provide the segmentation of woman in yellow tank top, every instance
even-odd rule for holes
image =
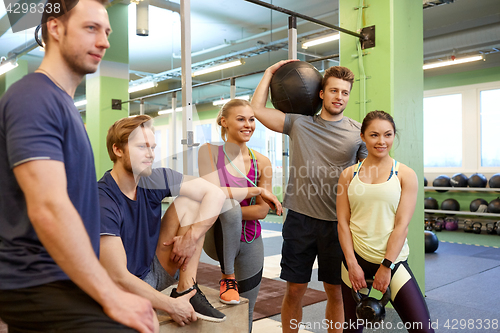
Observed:
[[[368,155],[365,160],[344,170],[339,179],[337,194],[337,210],[339,237],[344,255],[342,266],[342,285],[345,319],[344,332],[362,332],[365,323],[356,319],[356,303],[351,294],[351,287],[355,292],[368,287],[365,279],[373,279],[372,287],[384,293],[389,285],[391,290],[391,302],[401,318],[409,332],[434,332],[430,325],[430,316],[424,299],[407,262],[409,250],[406,238],[409,224],[415,209],[418,189],[418,181],[415,172],[407,166],[396,161],[389,156],[396,132],[396,127],[392,116],[383,111],[372,111],[364,118],[361,129],[361,138],[366,144]]]

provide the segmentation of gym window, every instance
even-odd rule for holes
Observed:
[[[468,175],[476,172],[489,173],[497,173],[500,166],[500,149],[498,149],[498,125],[500,121],[500,107],[498,103],[500,99],[500,81],[424,91],[423,115],[424,125],[424,173],[450,174],[462,172]]]
[[[462,167],[462,94],[445,95],[429,97],[424,98],[424,167]]]
[[[481,127],[481,167],[500,167],[500,151],[498,143],[498,127],[500,123],[500,108],[498,102],[500,99],[500,89],[493,89],[489,90],[482,90],[480,93],[480,105]]]

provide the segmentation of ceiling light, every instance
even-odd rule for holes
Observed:
[[[222,105],[230,101],[232,99],[223,99],[219,100],[213,101],[213,106]],[[240,96],[234,98],[236,99],[248,100],[247,101],[250,99],[250,95],[243,95],[245,96]]]
[[[340,39],[339,38],[340,36],[339,32],[334,34],[328,35],[317,38],[312,39],[302,44],[302,48],[305,49],[309,48],[308,47],[317,45]]]
[[[17,62],[7,61],[9,62],[2,63],[0,66],[0,75],[1,75],[17,67],[18,66]]]
[[[155,87],[156,86],[156,82],[152,81],[151,81],[141,84],[130,86],[128,92],[131,93],[146,89]]]
[[[423,67],[424,70],[434,68],[448,66],[453,65],[470,62],[481,60],[483,59],[483,55],[477,55],[479,56],[475,56],[458,59],[453,59],[451,60],[432,63],[424,64]]]
[[[237,60],[224,63],[214,66],[196,71],[195,70],[192,74],[193,77],[196,76],[208,73],[225,69],[237,66],[244,64],[244,62],[241,58]]]
[[[87,100],[82,100],[78,101],[75,101],[74,103],[75,107],[78,107],[83,106],[87,104]]]
[[[173,109],[166,109],[168,110],[164,110],[158,111],[158,115],[163,115],[173,113]],[[182,111],[182,107],[180,108],[176,108],[176,111]]]

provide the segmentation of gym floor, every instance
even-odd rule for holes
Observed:
[[[496,247],[461,244],[440,241],[437,251],[431,254],[426,254],[426,299],[431,315],[432,324],[436,332],[500,332],[500,299],[498,291],[500,271],[500,248]],[[280,219],[271,215],[262,223],[265,253],[264,276],[279,280],[279,264],[282,240]],[[326,302],[320,302],[303,308],[303,323],[308,324],[301,332],[326,332],[323,323]],[[268,333],[281,332],[280,323],[280,314],[260,320],[254,322],[254,332],[264,332]],[[398,324],[403,325],[394,309],[387,308],[386,322],[392,323],[392,329],[365,329],[364,332],[408,332],[403,328],[398,329]],[[322,283],[317,281],[317,269],[314,269],[312,279],[309,287],[323,291]],[[500,237],[491,235],[484,235],[484,239],[490,240],[494,238],[500,246]],[[213,264],[212,260],[204,255],[201,261]],[[450,235],[441,234],[443,239],[449,239]]]
[[[426,254],[426,299],[431,315],[432,323],[436,333],[455,332],[500,332],[500,299],[498,291],[500,271],[500,237],[491,235],[476,235],[464,236],[462,231],[437,233],[440,240],[439,247],[435,253]],[[279,280],[279,267],[282,238],[281,233],[281,218],[269,215],[266,222],[262,222],[265,254],[264,276]],[[327,332],[322,326],[326,302],[320,302],[303,308],[303,321],[309,326],[299,331],[304,333],[309,332]],[[254,322],[254,332],[280,333],[280,314],[260,320]],[[398,323],[402,324],[395,310],[391,308],[387,308],[386,322],[392,323],[392,329],[378,330],[365,328],[364,332],[385,332],[402,333],[408,331],[397,328]],[[312,280],[308,287],[323,291],[322,283],[317,281],[317,269],[314,268]],[[467,243],[474,244],[497,244],[488,246],[451,243],[452,239],[469,237]],[[203,253],[201,261],[207,263],[216,263]],[[0,333],[6,333],[6,327],[0,324]]]

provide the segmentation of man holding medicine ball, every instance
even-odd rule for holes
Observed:
[[[360,137],[360,123],[344,116],[343,112],[348,102],[354,79],[354,75],[349,69],[339,66],[330,67],[325,71],[319,95],[323,101],[320,113],[315,115],[290,114],[288,110],[278,110],[266,107],[267,98],[273,75],[283,66],[296,60],[283,60],[269,67],[265,72],[255,92],[251,102],[256,118],[269,129],[289,136],[291,150],[289,179],[285,194],[283,206],[289,210],[283,228],[283,240],[281,266],[281,278],[287,281],[287,289],[283,301],[281,313],[283,332],[297,332],[302,318],[301,302],[311,277],[313,264],[317,256],[318,264],[318,279],[322,281],[327,294],[326,319],[331,323],[339,323],[337,331],[334,324],[330,325],[328,332],[341,332],[344,318],[341,289],[341,269],[342,252],[338,238],[336,211],[336,195],[338,179],[343,169],[364,159],[367,155],[366,147]],[[286,82],[284,88],[290,96],[306,89],[295,86],[286,87]]]

